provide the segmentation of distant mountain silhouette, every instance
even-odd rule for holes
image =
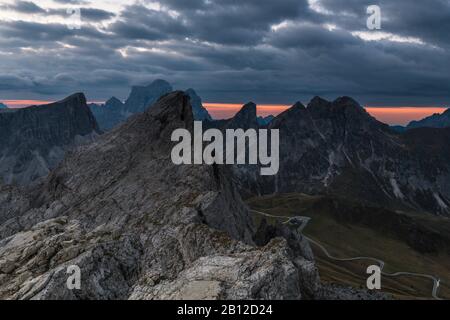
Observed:
[[[221,130],[232,129],[244,129],[244,130],[252,128],[256,130],[259,126],[257,119],[257,107],[253,102],[249,102],[243,106],[240,110],[233,118],[217,120],[207,121],[204,124],[206,128],[216,128]]]
[[[147,86],[133,86],[130,95],[124,103],[114,97],[109,100],[103,105],[91,104],[90,107],[102,130],[108,131],[125,121],[131,115],[144,112],[163,96],[173,91],[172,87],[166,80],[156,80]],[[192,106],[195,119],[200,121],[207,120],[212,120],[207,110],[203,107],[201,99],[193,89],[188,89],[186,92],[191,99]]]
[[[147,86],[133,86],[130,94],[128,98],[125,102],[124,109],[129,114],[142,113],[150,106],[157,101],[160,97],[173,91],[172,86],[167,82],[163,80],[156,80]]]
[[[117,125],[125,120],[129,115],[125,112],[124,105],[121,101],[114,97],[112,97],[104,105],[90,104],[89,106],[97,121],[99,125],[102,130],[107,131],[111,129]]]
[[[408,124],[407,129],[411,129],[424,127],[437,128],[441,128],[450,127],[450,109],[447,109],[444,113],[440,114],[435,114],[418,121],[412,121],[412,122]]]
[[[0,109],[7,109],[8,108],[5,104],[1,103],[0,104]]]
[[[262,117],[261,116],[257,118],[258,124],[261,126],[265,126],[269,124],[269,123],[276,117],[272,115],[268,115],[270,116]]]

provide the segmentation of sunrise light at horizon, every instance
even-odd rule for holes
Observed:
[[[365,109],[374,117],[380,121],[392,125],[406,125],[412,121],[419,120],[434,114],[440,114],[446,111],[447,107],[404,107],[400,106],[396,107],[388,107],[378,106],[374,107],[370,106],[366,106]],[[232,117],[243,107],[244,103],[222,103],[206,102],[202,104],[208,111],[214,119],[227,119]],[[290,108],[292,105],[274,104],[257,104],[257,115],[265,117],[271,115],[275,116]],[[11,108],[21,108],[36,105],[42,105],[51,103],[55,101],[33,100],[0,100],[2,102]],[[105,103],[102,101],[90,101],[87,103]]]

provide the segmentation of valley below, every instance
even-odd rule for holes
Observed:
[[[313,196],[300,193],[291,193],[271,196],[255,197],[247,200],[248,205],[253,209],[275,216],[302,216],[311,218],[303,233],[304,235],[320,244],[334,257],[342,258],[363,257],[372,257],[386,262],[383,271],[388,273],[405,272],[425,274],[431,275],[441,280],[437,296],[442,299],[450,299],[450,254],[447,246],[450,223],[448,218],[427,215],[411,212],[393,211],[381,208],[372,207],[345,199],[319,195]],[[358,289],[366,289],[367,267],[375,262],[362,260],[352,261],[335,261],[329,258],[319,246],[311,243],[321,280],[325,284],[351,287]],[[393,299],[432,299],[433,280],[424,278],[405,275],[393,277],[381,276],[381,291],[392,295]],[[259,226],[263,218],[269,224],[277,224],[285,220],[254,214],[255,223]]]

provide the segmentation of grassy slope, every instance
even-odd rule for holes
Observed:
[[[382,259],[386,262],[385,271],[390,272],[405,271],[438,275],[442,280],[439,296],[450,299],[450,257],[447,251],[433,254],[422,254],[417,252],[400,239],[381,231],[380,225],[375,228],[338,221],[325,209],[321,212],[310,210],[316,204],[321,201],[322,197],[299,194],[285,194],[287,195],[261,197],[251,199],[247,202],[252,208],[276,215],[297,215],[308,216],[313,219],[303,233],[316,240],[326,247],[332,255],[344,258],[358,256],[370,256]],[[349,285],[356,287],[365,287],[367,277],[365,271],[370,262],[334,262],[323,255],[320,249],[313,247],[322,281]],[[397,298],[404,299],[429,298],[433,284],[430,280],[407,277],[398,277],[394,278],[382,277],[383,291],[390,292]],[[442,232],[447,232],[448,222],[444,223],[435,217],[428,219],[421,216],[420,223],[425,223],[436,229],[442,228]],[[255,215],[255,220],[260,220],[261,216]]]

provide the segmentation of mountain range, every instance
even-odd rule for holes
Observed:
[[[125,103],[113,97],[103,106],[87,106],[84,95],[79,93],[51,105],[21,109],[0,114],[0,144],[2,181],[0,185],[0,299],[376,299],[387,298],[385,294],[325,284],[321,280],[309,242],[286,224],[255,220],[242,199],[254,196],[298,193],[357,201],[366,207],[379,206],[391,209],[382,212],[385,216],[404,210],[423,215],[450,215],[450,128],[418,128],[399,133],[373,118],[353,99],[344,96],[331,102],[316,96],[307,106],[299,103],[269,121],[258,119],[256,105],[250,101],[231,119],[215,121],[202,111],[201,100],[192,90],[163,93],[170,88],[159,80],[152,87],[135,87]],[[176,166],[171,162],[172,132],[179,127],[193,131],[193,121],[203,117],[204,127],[226,129],[280,129],[280,170],[277,176],[260,176],[258,165],[221,166],[215,165]],[[441,244],[443,237],[432,230],[417,227],[414,218],[400,220],[396,217],[385,222],[401,226],[402,237],[410,240],[414,247],[426,251]],[[67,266],[76,265],[82,269],[83,284],[81,290],[70,291],[66,288]],[[93,114],[97,107],[109,113],[104,122],[115,129],[102,133]],[[368,225],[373,224],[369,213],[362,216]],[[352,219],[358,220],[358,209],[352,208]],[[333,209],[335,200],[327,200]],[[421,239],[429,234],[432,239]]]
[[[339,98],[332,102],[316,97],[306,107],[299,103],[273,119],[266,128],[280,130],[280,172],[275,176],[259,177],[256,173],[259,169],[255,166],[244,165],[235,167],[242,193],[247,196],[297,192],[303,192],[309,194],[332,194],[399,209],[418,210],[440,215],[450,215],[450,145],[450,128],[441,129],[427,128],[411,129],[404,133],[399,133],[372,117],[355,101],[348,97]],[[229,124],[237,121],[242,128],[252,128],[257,121],[255,109],[246,105]],[[224,121],[213,122],[212,126],[223,127]]]
[[[0,109],[7,109],[8,108],[5,104],[1,103],[0,104]]]
[[[193,129],[193,117],[188,96],[181,92],[175,92],[165,96],[147,111],[131,119],[115,130],[102,136],[91,144],[68,155],[62,164],[41,183],[25,192],[12,186],[2,187],[0,201],[0,298],[7,299],[291,299],[320,298],[325,292],[321,285],[309,245],[286,227],[279,227],[289,240],[276,238],[259,247],[253,242],[254,224],[232,181],[230,167],[208,166],[175,166],[170,159],[171,147],[170,137],[175,128]],[[78,265],[84,274],[81,290],[70,291],[66,286],[66,270],[69,265]]]
[[[423,127],[440,128],[450,127],[450,109],[447,109],[444,113],[440,114],[435,114],[418,121],[412,121],[412,122],[408,124],[407,129],[411,129]]]

